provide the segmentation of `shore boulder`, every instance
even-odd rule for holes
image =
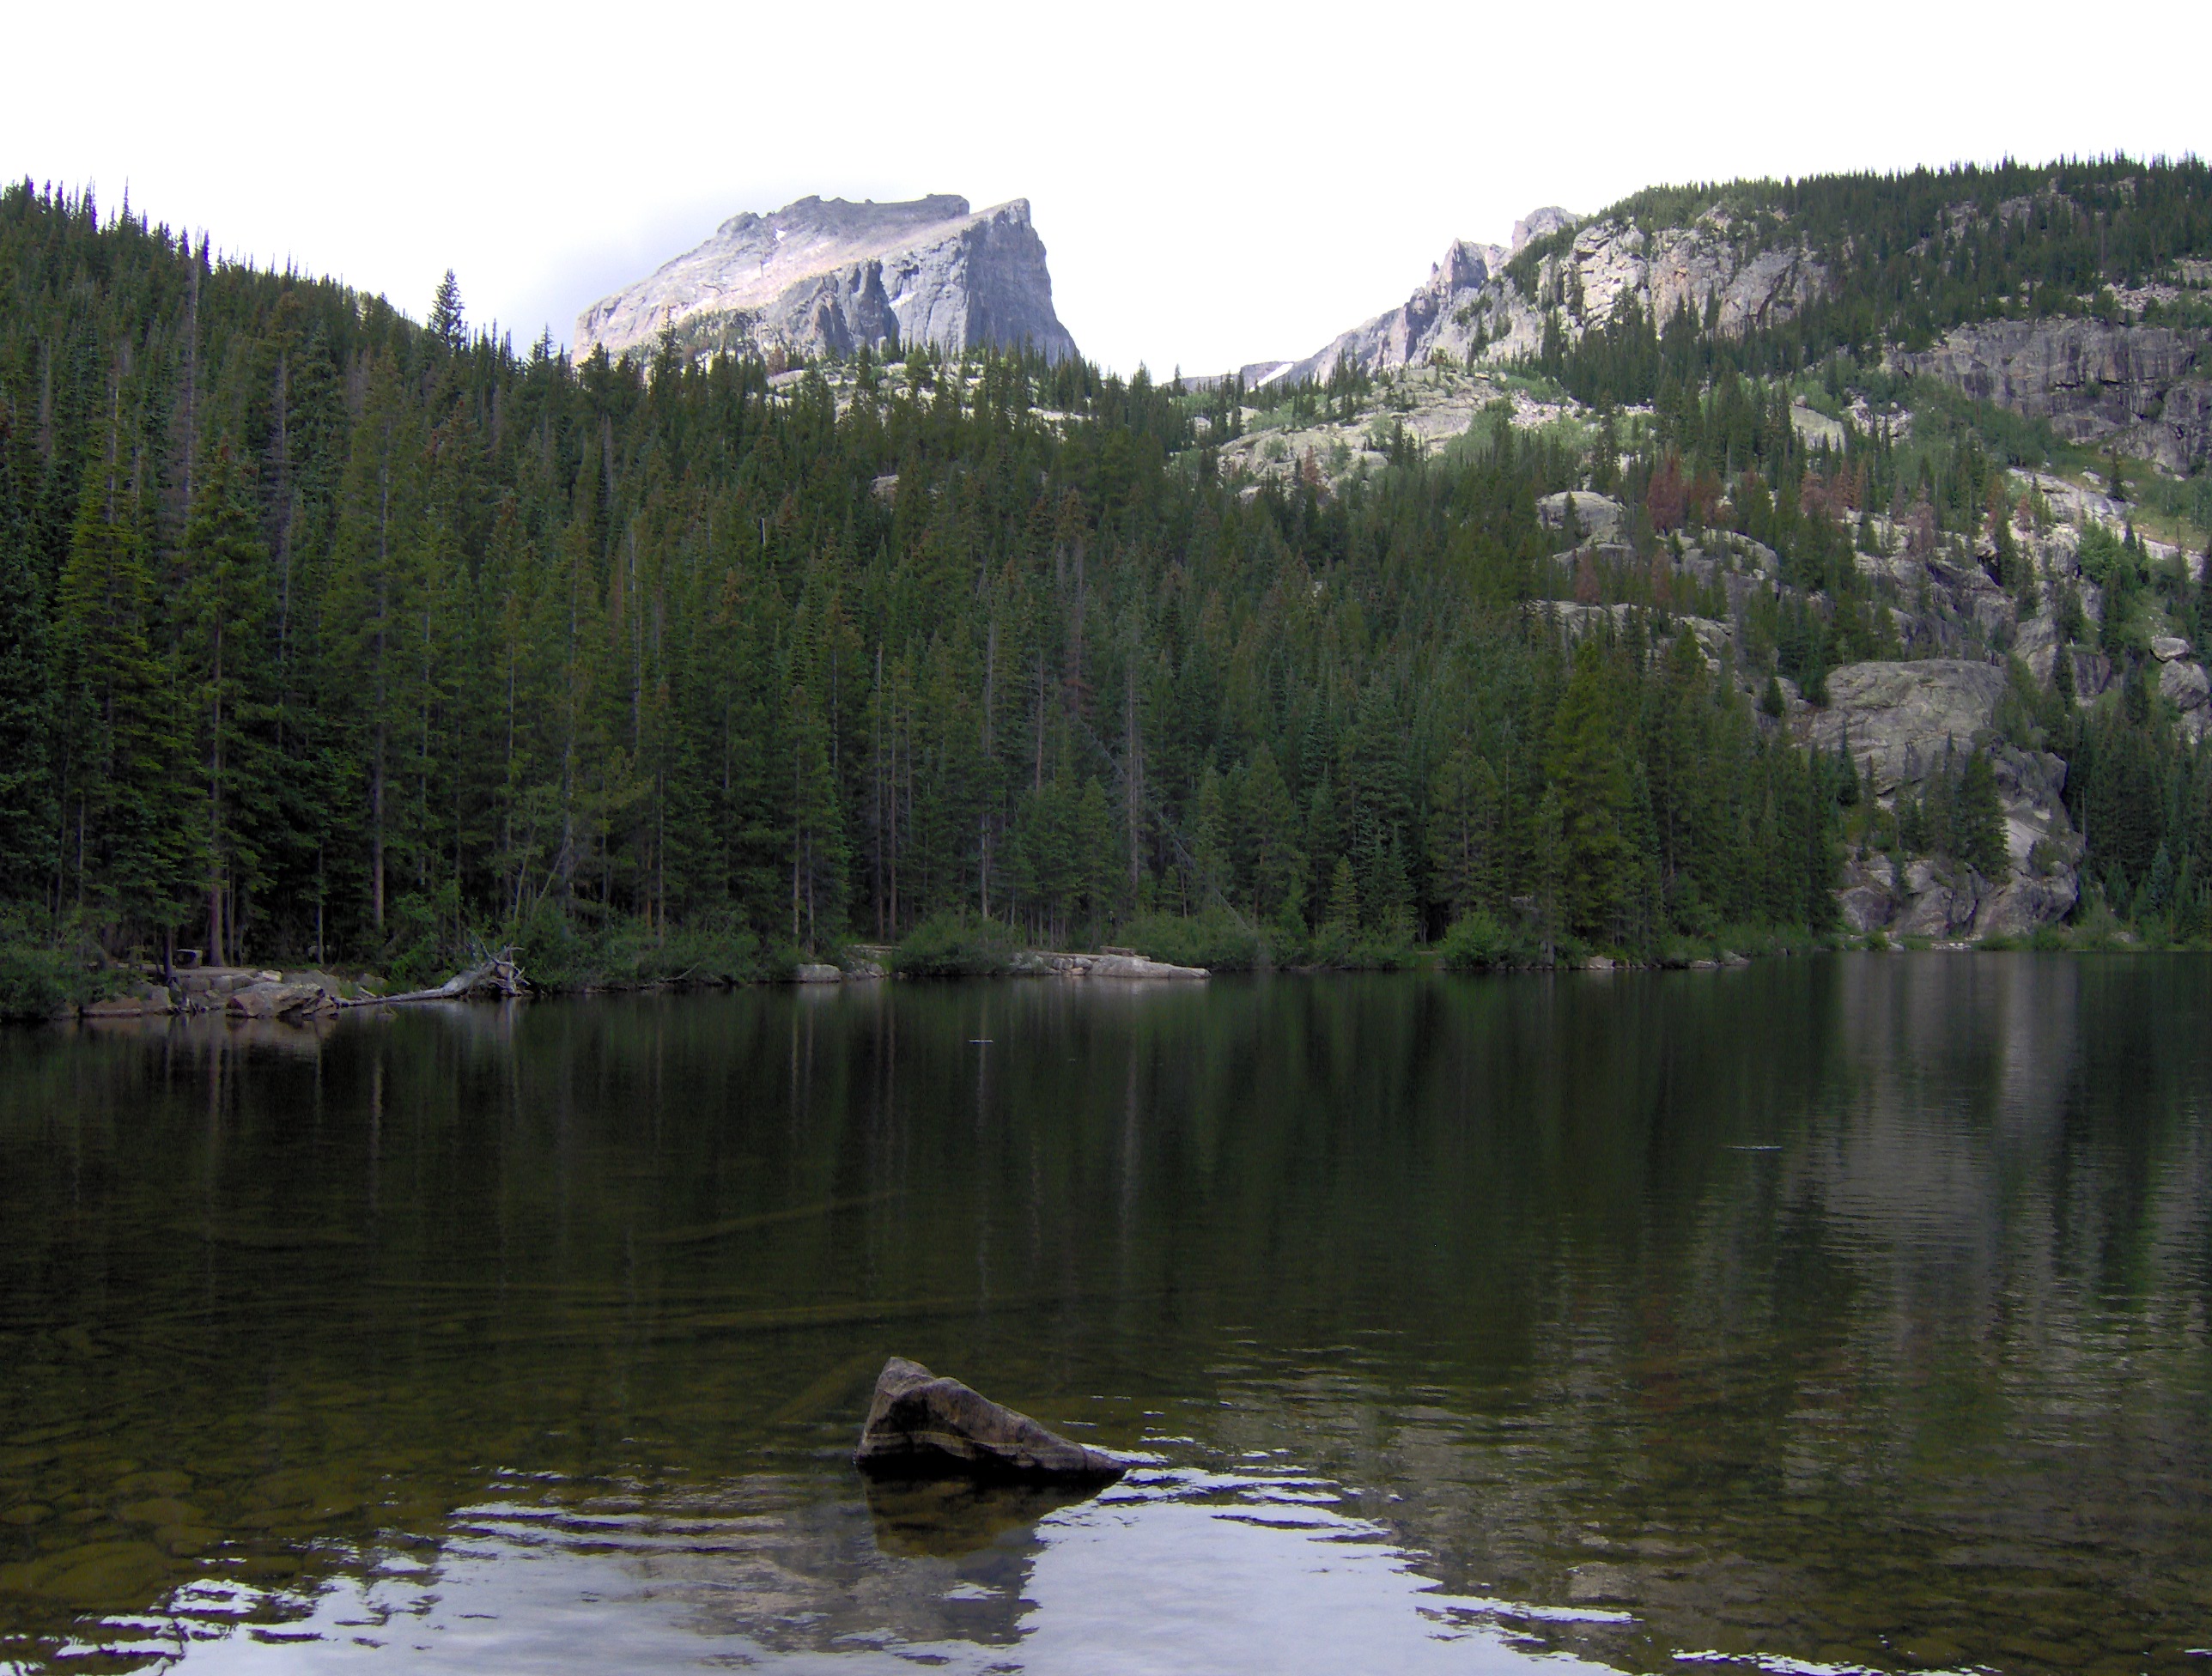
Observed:
[[[854,1460],[860,1470],[877,1476],[938,1476],[964,1473],[981,1478],[1100,1485],[1119,1479],[1127,1471],[1127,1462],[1061,1437],[1028,1417],[990,1400],[957,1380],[937,1375],[917,1363],[894,1356],[880,1373]]]

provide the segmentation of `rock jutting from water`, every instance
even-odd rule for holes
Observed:
[[[935,1375],[920,1363],[894,1356],[879,1375],[854,1462],[861,1471],[875,1476],[907,1477],[958,1474],[1049,1482],[1103,1484],[1118,1479],[1128,1469],[1127,1461],[1061,1437],[1029,1417],[987,1399],[958,1380]]]

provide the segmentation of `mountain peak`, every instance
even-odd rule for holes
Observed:
[[[744,352],[849,353],[863,344],[880,349],[899,343],[926,342],[953,351],[983,343],[1008,348],[1029,342],[1055,360],[1074,354],[1074,345],[1054,311],[1044,247],[1033,229],[1027,199],[1012,199],[976,213],[963,196],[940,194],[889,203],[807,196],[770,213],[740,212],[722,222],[708,240],[579,315],[574,345],[580,357],[602,347],[611,355],[647,349],[667,329],[684,353]]]

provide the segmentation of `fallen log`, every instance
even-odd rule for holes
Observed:
[[[514,960],[512,949],[500,951],[477,965],[454,975],[441,986],[386,996],[367,996],[337,1002],[341,1007],[348,1008],[465,999],[485,991],[505,999],[520,998],[528,993],[527,981]]]

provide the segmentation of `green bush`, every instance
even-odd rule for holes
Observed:
[[[1273,951],[1261,936],[1218,907],[1194,917],[1158,914],[1141,915],[1122,928],[1117,941],[1154,960],[1216,971],[1243,971],[1267,962]]]
[[[118,975],[100,965],[95,948],[65,925],[58,933],[48,929],[31,909],[0,907],[0,1020],[23,1021],[44,1019],[114,993]]]
[[[793,962],[788,955],[763,950],[757,936],[735,917],[712,916],[677,927],[653,926],[641,920],[623,919],[593,926],[548,904],[510,932],[517,962],[533,987],[551,992],[687,985],[726,986],[788,975]]]
[[[1003,975],[1012,970],[1013,957],[1022,946],[1014,929],[997,921],[969,915],[963,911],[934,915],[919,923],[892,950],[889,965],[893,974],[911,977],[955,977]]]
[[[1439,947],[1443,962],[1449,970],[1464,973],[1536,965],[1541,959],[1541,950],[1534,938],[1522,930],[1509,929],[1486,911],[1477,910],[1453,924]]]
[[[1337,924],[1326,922],[1313,932],[1304,946],[1302,963],[1311,967],[1352,970],[1396,970],[1412,962],[1416,952],[1413,944],[1371,932],[1352,932]]]

